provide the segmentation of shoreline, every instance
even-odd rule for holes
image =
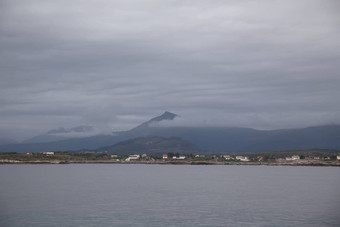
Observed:
[[[308,161],[286,162],[224,162],[202,161],[128,161],[130,162],[124,161],[119,162],[115,161],[56,161],[58,160],[52,161],[25,161],[9,160],[0,162],[0,165],[39,165],[46,164],[50,165],[63,164],[122,164],[120,165],[129,164],[133,164],[156,165],[230,165],[261,166],[313,166],[336,167],[340,167],[340,162],[338,161],[325,162],[321,161]]]

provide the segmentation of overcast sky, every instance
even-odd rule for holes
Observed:
[[[181,115],[176,124],[197,125],[237,126],[264,129],[287,128],[326,124],[340,124],[340,1],[336,0],[248,0],[208,0],[204,1],[166,0],[105,1],[73,0],[0,0],[0,136],[24,139],[60,126],[69,127],[80,125],[90,125],[101,129],[126,130],[167,110]]]

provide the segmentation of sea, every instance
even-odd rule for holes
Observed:
[[[159,226],[318,226],[340,226],[340,168],[336,167],[252,166],[242,166],[220,165],[213,166],[124,164],[77,164],[47,165],[0,165],[0,227],[13,226]]]

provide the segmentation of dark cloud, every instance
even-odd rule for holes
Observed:
[[[264,128],[282,128],[334,123],[340,123],[340,74],[340,39],[339,18],[340,6],[337,0],[259,1],[103,1],[21,1],[9,0],[0,2],[0,59],[1,74],[0,93],[0,134],[21,139],[61,126],[92,125],[107,131],[127,129],[168,109],[182,116],[176,124],[199,125],[225,125]]]

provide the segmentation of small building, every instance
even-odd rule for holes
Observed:
[[[337,155],[337,160],[340,160],[340,155]]]
[[[26,155],[32,155],[34,153],[30,152],[26,152]]]
[[[183,160],[187,157],[183,156],[178,156],[180,157],[173,156],[173,159],[182,160]]]
[[[132,155],[129,155],[129,156],[125,161],[137,160],[140,159],[140,155],[136,154]]]
[[[118,155],[114,154],[113,154],[109,157],[114,158],[118,158]]]
[[[236,156],[236,160],[243,161],[250,161],[250,159],[248,157],[244,156]]]
[[[195,158],[204,158],[206,156],[204,155],[197,155],[199,154],[195,155]]]
[[[222,155],[223,158],[227,160],[231,160],[232,159],[231,155]]]
[[[163,154],[162,157],[164,159],[168,159],[168,155],[167,154]]]
[[[53,156],[54,154],[54,152],[43,152],[41,153],[47,156]]]
[[[296,160],[300,160],[300,156],[296,155],[294,155],[290,157],[286,157],[286,160],[289,161]]]
[[[300,160],[300,156],[296,155],[293,155],[292,158],[292,160]]]
[[[264,161],[265,159],[265,157],[261,156],[259,156],[258,159],[258,161]]]

